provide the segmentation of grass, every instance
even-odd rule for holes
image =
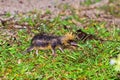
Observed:
[[[120,0],[118,0],[118,2],[111,0],[110,1],[109,5],[104,5],[106,6],[101,7],[101,9],[105,10],[106,13],[108,13],[108,12],[112,15],[118,18],[120,18],[120,9],[119,8],[120,4]]]
[[[87,5],[88,6],[94,3],[100,2],[102,0],[86,0],[81,4],[83,5]]]
[[[52,51],[46,50],[48,51],[39,51],[39,56],[35,55],[35,51],[33,51],[28,54],[22,54],[25,50],[25,49],[29,47],[32,36],[28,33],[26,29],[16,31],[16,40],[9,38],[11,39],[6,39],[5,36],[0,36],[0,79],[13,80],[13,79],[20,80],[113,80],[117,79],[117,73],[114,69],[109,63],[110,62],[110,58],[116,55],[120,52],[120,43],[115,41],[120,41],[120,29],[118,28],[110,28],[114,31],[111,31],[105,28],[105,23],[103,22],[99,22],[93,21],[91,20],[88,26],[84,29],[82,30],[88,33],[93,34],[101,38],[110,40],[114,40],[113,42],[111,41],[106,41],[102,42],[98,40],[89,40],[86,42],[78,41],[79,47],[78,47],[74,49],[65,49],[63,54],[58,49],[57,52],[58,56],[54,58],[50,55]],[[20,23],[24,22],[28,22],[32,29],[31,32],[33,33],[37,33],[43,31],[47,32],[48,33],[52,33],[58,35],[63,35],[67,32],[70,31],[75,32],[75,31],[80,28],[73,23],[72,24],[72,19],[85,23],[83,22],[85,21],[79,20],[78,16],[74,14],[75,15],[68,16],[66,19],[62,20],[60,15],[52,19],[48,20],[39,20],[37,21],[41,24],[39,26],[35,26],[36,22],[34,21],[32,17],[22,18],[20,22]],[[66,30],[65,26],[70,26]],[[50,13],[49,11],[46,12]]]
[[[79,47],[74,50],[70,49],[65,49],[64,51],[66,52],[62,53],[58,50],[57,51],[58,56],[54,58],[50,55],[52,53],[48,50],[49,51],[39,51],[39,55],[38,56],[34,54],[36,52],[34,51],[33,51],[29,54],[22,54],[23,51],[29,46],[31,37],[27,32],[26,30],[21,30],[19,31],[18,32],[18,42],[21,42],[21,44],[19,44],[16,42],[15,42],[10,45],[7,44],[9,44],[7,41],[3,44],[0,47],[0,75],[1,79],[8,79],[10,80],[15,79],[19,80],[32,79],[43,79],[41,80],[52,79],[59,80],[64,79],[62,80],[70,79],[74,80],[79,79],[77,80],[88,79],[96,80],[111,79],[116,79],[116,73],[111,65],[109,64],[110,58],[111,57],[119,53],[119,47],[120,43],[116,42],[112,42],[108,41],[102,43],[102,42],[95,40],[90,40],[84,43],[85,42],[78,41],[79,45]],[[119,29],[117,29],[113,32],[112,30],[111,32],[106,30],[106,28],[102,27],[104,28],[101,27],[102,23],[98,23],[97,22],[96,27],[92,26],[90,26],[86,29],[84,29],[85,32],[93,34],[97,34],[96,33],[103,38],[109,39],[110,38],[119,40],[120,36],[118,35],[120,31]],[[55,26],[54,29],[52,28],[48,30],[51,31],[57,30],[57,32],[53,32],[57,35],[62,35],[67,31],[64,29],[59,30],[59,26]],[[57,17],[57,22],[56,21],[53,21],[53,23],[58,23],[62,25],[63,23],[68,23],[65,25],[70,25],[69,22],[67,22],[67,20],[62,22],[59,17],[58,19]],[[1,37],[0,41],[2,44],[3,39]],[[44,27],[48,27],[47,25]],[[75,30],[74,28],[71,30]]]

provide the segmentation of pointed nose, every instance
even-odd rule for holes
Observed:
[[[77,46],[79,45],[75,42],[71,42],[69,43],[73,46]]]

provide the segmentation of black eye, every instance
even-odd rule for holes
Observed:
[[[74,42],[73,41],[73,40],[69,40],[68,43]]]

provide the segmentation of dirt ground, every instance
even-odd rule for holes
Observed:
[[[69,5],[78,7],[80,2],[83,2],[85,0],[0,0],[0,14],[2,14],[6,12],[10,12],[11,14],[15,14],[17,12],[27,12],[31,11],[35,9],[38,10],[42,10],[43,11],[47,9],[51,10],[53,12],[57,12],[58,10],[57,6],[61,4],[69,4]]]
[[[115,25],[115,26],[120,28],[120,17],[115,17],[117,16],[112,15],[104,9],[103,10],[101,9],[97,9],[100,7],[107,6],[105,5],[110,6],[107,8],[110,8],[110,12],[112,9],[112,11],[118,13],[116,14],[120,14],[119,8],[119,4],[120,0],[117,1],[119,2],[111,3],[110,0],[100,0],[100,2],[95,3],[88,6],[87,7],[80,4],[87,0],[0,0],[0,22],[2,23],[2,27],[1,25],[0,29],[3,29],[4,27],[3,23],[1,22],[4,22],[6,20],[6,22],[12,21],[10,20],[4,19],[2,16],[7,12],[10,12],[8,13],[15,15],[13,14],[22,13],[26,13],[30,11],[39,10],[43,12],[43,15],[45,11],[46,13],[46,10],[50,10],[51,11],[51,15],[47,15],[49,16],[53,15],[55,16],[61,12],[63,10],[60,7],[60,6],[66,4],[64,5],[68,5],[73,8],[74,8],[75,12],[75,14],[76,14],[81,18],[86,18],[88,21],[88,22],[85,22],[85,24],[75,21],[73,21],[77,26],[81,26],[83,27],[87,26],[88,23],[89,24],[89,21],[91,19],[95,21],[101,22],[105,22],[107,23],[106,26],[107,27],[114,25]],[[69,16],[71,11],[67,10],[64,12],[69,15],[66,16]],[[92,0],[90,1],[94,1],[96,0]],[[110,7],[111,6],[113,7]],[[109,12],[109,9],[108,10]],[[17,27],[18,29],[18,26]]]

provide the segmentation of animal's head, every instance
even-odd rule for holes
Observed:
[[[74,42],[75,38],[75,35],[72,33],[68,33],[64,35],[62,39],[62,43],[65,45],[78,45]]]

